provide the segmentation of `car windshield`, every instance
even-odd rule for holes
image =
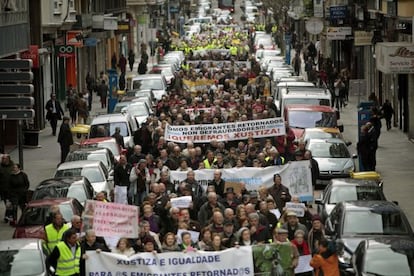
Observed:
[[[361,200],[382,200],[381,191],[379,187],[371,186],[336,186],[332,188],[330,195],[329,204],[335,204],[342,201]]]
[[[115,132],[116,127],[120,127],[120,133],[123,137],[130,136],[127,124],[126,122],[111,122],[111,123],[91,125],[89,138],[103,137],[107,137],[112,136]],[[104,134],[100,134],[101,129],[104,130]]]
[[[0,276],[16,276],[37,275],[41,275],[44,271],[43,262],[41,254],[41,251],[34,249],[22,249],[18,250],[8,250],[0,251]]]
[[[313,156],[317,158],[350,158],[350,154],[345,144],[344,143],[330,142],[323,142],[319,143],[310,143],[309,146],[309,150],[311,150]]]
[[[38,206],[34,207],[27,207],[23,212],[21,218],[19,222],[19,225],[25,226],[44,225],[50,213],[50,206]],[[59,205],[59,209],[62,214],[65,221],[70,221],[73,215],[73,212],[70,204],[66,203],[65,204],[61,204]]]
[[[334,138],[338,138],[339,136],[339,134],[334,132],[318,131],[309,131],[309,132],[305,130],[305,132],[303,140],[308,141],[306,140],[313,139],[321,139]]]
[[[132,89],[147,89],[162,90],[164,89],[163,84],[161,79],[151,78],[145,78],[147,79],[135,80],[133,81],[133,85]]]
[[[293,98],[285,99],[284,102],[284,106],[295,104],[299,104],[316,105],[330,106],[331,104],[329,100],[329,99],[314,98],[306,97],[306,96],[303,98]]]
[[[149,115],[148,111],[145,106],[145,104],[133,104],[128,107],[128,113],[135,117],[136,116],[147,116]]]
[[[46,186],[39,189],[36,189],[33,195],[33,199],[58,198],[64,197],[71,198],[76,198],[79,202],[83,202],[86,201],[86,194],[84,189],[82,185],[79,185],[75,184],[77,185],[59,186],[54,185],[48,186]]]
[[[414,275],[414,250],[400,251],[395,251],[390,248],[383,248],[379,249],[373,249],[367,250],[365,262],[363,270],[368,275],[376,275],[399,276],[407,276]]]
[[[106,154],[102,152],[101,153],[91,152],[75,152],[77,151],[69,153],[69,154],[66,159],[66,161],[70,161],[87,160],[91,160],[100,161],[108,167],[110,166],[109,161]]]
[[[292,127],[304,128],[321,127],[336,127],[336,118],[335,113],[331,112],[304,111],[289,110],[289,125]]]
[[[95,167],[86,167],[82,168],[76,168],[60,170],[57,171],[55,177],[59,177],[78,176],[83,176],[85,177],[92,183],[105,181],[104,177],[99,168]]]
[[[377,234],[386,235],[408,235],[408,230],[401,215],[399,211],[391,211],[377,212],[374,210],[355,210],[353,211],[349,211],[345,213],[345,218],[343,228],[343,234],[346,235],[373,235]]]
[[[119,102],[121,103],[117,103],[114,108],[113,113],[121,113],[125,107],[126,108],[129,104],[130,106],[131,102]],[[134,94],[133,96],[135,96]]]

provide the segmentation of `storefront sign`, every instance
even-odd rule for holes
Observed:
[[[65,58],[74,57],[75,55],[75,47],[72,45],[62,45],[60,46],[55,46],[55,52],[57,56],[57,57],[61,57]]]
[[[364,31],[354,31],[354,45],[357,46],[367,46],[372,44],[372,39],[374,34],[371,30],[370,32]]]
[[[285,134],[284,118],[270,118],[272,119],[254,120],[230,123],[216,124],[208,124],[180,126],[167,125],[165,129],[165,138],[167,141],[171,141],[179,143],[186,143],[190,142],[197,143],[209,143],[211,140],[224,141],[242,140],[251,137],[255,138],[280,136]]]
[[[405,74],[410,73],[414,73],[414,45],[410,43],[404,42],[386,42],[384,43],[377,43],[375,51],[376,57],[376,65],[378,70],[384,73],[398,74],[399,73]]]
[[[31,59],[32,61],[32,68],[39,68],[39,49],[38,45],[30,45],[28,50],[24,52],[21,53],[20,56],[23,59]]]
[[[347,6],[331,6],[329,9],[330,14],[330,18],[331,20],[344,19],[347,17]]]
[[[82,47],[83,45],[83,39],[82,32],[80,31],[67,31],[66,36],[66,44],[68,45],[72,45],[76,47]]]
[[[324,1],[320,0],[313,0],[313,16],[319,18],[323,18],[324,16]]]
[[[104,23],[103,28],[105,30],[117,30],[118,28],[118,24],[117,17],[106,17],[105,15],[104,19]]]
[[[327,30],[326,34],[327,40],[345,40],[347,35],[351,35],[352,33],[352,28],[350,27],[328,27]]]

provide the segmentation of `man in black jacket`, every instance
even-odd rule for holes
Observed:
[[[73,137],[70,128],[69,121],[70,123],[70,118],[65,116],[64,118],[63,116],[63,122],[61,125],[58,137],[58,143],[60,144],[61,148],[61,158],[60,163],[66,162],[65,161],[65,160],[70,150],[70,147],[73,143]]]
[[[117,186],[124,186],[129,187],[130,183],[129,179],[132,167],[132,165],[128,163],[125,155],[121,155],[118,164],[115,166],[114,171],[114,185]]]
[[[52,135],[56,137],[57,121],[62,119],[62,116],[64,116],[64,112],[58,100],[56,100],[56,94],[52,93],[54,94],[51,94],[51,99],[47,101],[45,108],[47,111],[46,115],[46,119],[50,122],[52,129]]]
[[[273,198],[280,212],[282,213],[285,206],[286,202],[289,202],[291,200],[291,196],[287,187],[282,184],[280,174],[275,174],[273,178],[274,182],[274,184],[272,187],[268,188],[268,192]]]

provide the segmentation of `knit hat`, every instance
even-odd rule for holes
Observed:
[[[321,217],[317,214],[316,214],[312,216],[312,222],[315,221],[322,221]]]

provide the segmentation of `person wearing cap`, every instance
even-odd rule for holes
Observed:
[[[286,215],[287,221],[282,226],[282,228],[287,230],[288,232],[288,236],[289,240],[293,240],[294,238],[295,231],[300,230],[304,231],[304,232],[307,237],[308,233],[306,226],[300,223],[296,213],[288,210]]]
[[[291,256],[290,260],[290,263],[285,264],[284,270],[285,268],[286,275],[294,275],[294,269],[297,267],[299,259],[299,253],[295,245],[294,245],[289,241],[288,236],[288,232],[286,229],[280,228],[275,228],[273,232],[273,243],[278,244],[289,245],[291,251],[289,255]]]
[[[224,192],[224,197],[221,201],[221,202],[225,208],[230,208],[236,211],[237,207],[241,202],[240,201],[236,196],[233,187],[227,187],[226,190],[225,194]]]
[[[235,226],[233,221],[231,220],[225,219],[223,225],[222,244],[224,246],[227,248],[233,247],[236,243],[237,242],[237,238],[235,234]]]
[[[72,134],[70,128],[69,121],[70,123],[70,118],[66,116],[65,116],[59,130],[58,138],[57,140],[60,145],[61,149],[61,156],[60,163],[58,164],[64,163],[67,156],[70,150],[70,146],[74,143]]]
[[[56,136],[57,121],[62,119],[62,116],[64,116],[64,112],[59,101],[56,98],[56,94],[52,93],[50,97],[50,100],[48,100],[45,106],[45,108],[47,111],[46,115],[46,119],[50,122],[52,129],[52,136]]]
[[[324,228],[321,217],[319,215],[315,214],[312,218],[312,227],[309,231],[308,238],[308,243],[311,253],[317,252],[319,248],[319,245],[322,240],[326,239]]]
[[[268,189],[269,194],[272,196],[281,214],[283,211],[284,206],[285,208],[286,202],[292,201],[291,200],[291,196],[288,187],[284,186],[282,182],[280,174],[275,174],[273,177],[274,184],[269,188]]]

